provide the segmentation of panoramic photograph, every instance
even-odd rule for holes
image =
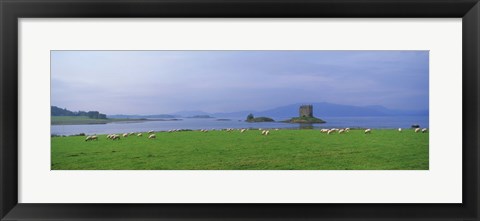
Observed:
[[[429,51],[399,50],[366,51],[280,50],[154,51],[51,51],[51,170],[429,170]]]

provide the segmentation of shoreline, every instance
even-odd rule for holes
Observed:
[[[263,128],[249,127],[251,128],[244,128],[251,131],[257,131],[260,129],[264,130],[279,131],[300,131],[298,130],[307,131],[319,131],[327,128],[269,128]],[[100,136],[110,134],[108,133],[87,133],[81,132],[83,133],[69,134],[51,134],[51,137],[72,137],[79,136],[96,135]],[[374,131],[387,131],[385,130],[397,131],[399,128],[376,128],[370,127],[372,128],[362,127],[349,127],[350,131],[362,131],[366,129],[371,129]],[[201,129],[179,129],[175,131],[169,130],[154,130],[153,133],[158,133],[183,132],[202,132]],[[223,129],[208,130],[212,132],[227,131],[227,127]],[[403,131],[414,131],[415,128],[403,128]],[[135,131],[134,134],[140,133],[147,134],[149,131]],[[116,134],[131,133],[126,131],[117,131]],[[232,128],[232,131],[240,131],[241,128]],[[341,129],[340,127],[336,129]]]
[[[51,126],[58,125],[100,125],[112,123],[138,123],[150,121],[180,121],[183,119],[135,119],[115,118],[112,118],[108,119],[92,119],[72,120],[56,120],[52,119],[51,122]]]

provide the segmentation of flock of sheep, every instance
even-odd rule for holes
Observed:
[[[236,130],[241,132],[239,133],[244,133],[246,131],[250,129],[241,128],[237,129],[231,128],[227,128],[226,129],[222,129],[223,131],[230,132],[234,131]],[[263,131],[261,133],[261,135],[269,135],[270,133],[270,131],[268,130],[262,130],[262,128],[258,128],[259,131]],[[209,131],[208,129],[201,129],[200,132],[205,132],[205,133]],[[274,129],[278,131],[280,129]],[[215,131],[215,129],[211,129],[214,131]]]
[[[321,129],[320,132],[323,133],[332,134],[330,133],[338,132],[339,134],[349,132],[350,130],[350,128],[346,128],[342,129],[333,128],[331,129]],[[370,133],[371,131],[372,130],[369,129],[365,130],[365,133]]]
[[[227,128],[222,130],[229,132],[235,131],[236,130],[241,132],[239,133],[244,133],[246,131],[250,129],[241,128],[237,129],[231,128]],[[270,132],[269,130],[262,130],[262,128],[258,128],[259,131],[261,131],[261,135],[263,135],[267,136],[271,133]],[[208,130],[206,129],[202,129],[199,131],[204,132],[208,132]],[[279,129],[277,128],[274,130],[278,131]],[[216,129],[211,129],[214,130]]]
[[[129,136],[134,136],[141,137],[144,135],[141,133],[136,133],[132,132],[130,133],[125,133],[121,135],[117,134],[110,134],[106,136],[107,139],[114,140],[120,140],[121,136],[125,138]],[[334,128],[330,128],[332,129],[320,129],[320,132],[328,134],[337,133],[341,134],[350,132],[350,128],[344,128],[340,129]],[[226,128],[228,129],[221,129],[224,131],[231,132],[236,130],[240,131],[241,134],[250,129],[239,128],[241,129]],[[149,130],[151,131],[148,131],[148,139],[156,139],[156,135],[155,135],[153,130]],[[415,128],[414,132],[416,133],[421,132],[421,133],[425,133],[427,132],[427,128]],[[85,140],[85,141],[89,141],[98,140],[98,137],[94,135],[90,136],[87,136]],[[261,131],[261,135],[267,136],[270,134],[270,130],[262,130],[262,128],[258,128],[259,131]],[[372,130],[372,129],[369,128],[364,130],[364,134],[371,134]],[[176,132],[185,131],[183,130],[176,129],[172,130],[168,130],[167,132],[171,133],[172,132]],[[208,129],[201,129],[200,132],[204,132],[205,133],[209,131]],[[398,132],[402,132],[402,128],[398,128]],[[276,131],[280,130],[277,127]],[[216,129],[211,129],[214,130]]]
[[[117,134],[109,134],[105,137],[108,139],[113,140],[120,140],[121,137],[123,137],[125,138],[129,136],[133,136],[135,135],[138,137],[142,137],[143,135],[142,133],[138,133],[136,134],[132,132],[130,133],[125,133],[121,135]],[[89,141],[98,140],[98,137],[94,135],[92,136],[87,136],[85,140],[85,141]],[[147,133],[149,134],[148,139],[155,139],[156,137],[153,130],[152,130]]]
[[[321,129],[320,132],[323,133],[330,134],[336,132],[340,133],[338,134],[349,132],[350,130],[350,128],[346,128],[342,129],[333,128],[331,129]],[[419,128],[415,128],[414,132],[416,133],[421,132],[421,133],[425,133],[427,132],[427,128],[422,128],[424,129]],[[370,134],[372,131],[373,130],[369,128],[364,130],[364,134]],[[398,131],[401,132],[402,132],[402,128],[398,128]]]
[[[420,129],[422,133],[426,133],[427,132],[427,128],[419,129],[421,128],[416,128],[415,130],[415,134],[416,133],[420,132]],[[399,131],[401,131],[401,128],[399,128]]]

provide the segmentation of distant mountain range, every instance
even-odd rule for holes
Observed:
[[[378,105],[366,106],[357,106],[336,104],[324,102],[317,103],[307,103],[313,105],[314,116],[321,118],[324,117],[349,117],[384,116],[426,116],[430,112],[427,110],[398,110],[386,108]],[[261,117],[261,116],[273,118],[277,120],[285,119],[298,116],[299,106],[305,103],[297,103],[262,111],[243,111],[223,113],[209,113],[201,111],[182,111],[168,114],[148,115],[108,115],[109,118],[168,118],[189,117],[201,115],[206,115],[218,118],[246,118],[247,115],[251,113],[257,117]]]
[[[350,117],[373,116],[417,116],[421,115],[423,116],[428,115],[428,110],[399,110],[389,109],[382,106],[377,105],[367,106],[357,106],[336,104],[324,102],[318,103],[311,103],[313,106],[313,115],[320,118],[325,117]],[[298,116],[298,110],[301,103],[297,103],[268,110],[259,112],[256,113],[256,116],[265,115],[276,118],[288,118],[294,116]]]
[[[106,117],[111,118],[123,118],[134,119],[151,118],[174,118],[177,116],[165,114],[149,115],[131,115],[117,114],[115,115],[109,115]]]

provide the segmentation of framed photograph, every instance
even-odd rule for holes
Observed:
[[[49,1],[5,1],[1,2],[1,152],[0,220],[79,220],[127,219],[131,220],[232,219],[268,220],[275,219],[353,220],[376,219],[403,220],[479,220],[479,153],[478,126],[480,7],[477,0],[455,1],[341,1],[324,0],[302,1],[281,0],[267,1],[168,1],[164,0],[134,1],[101,1],[79,0]]]

